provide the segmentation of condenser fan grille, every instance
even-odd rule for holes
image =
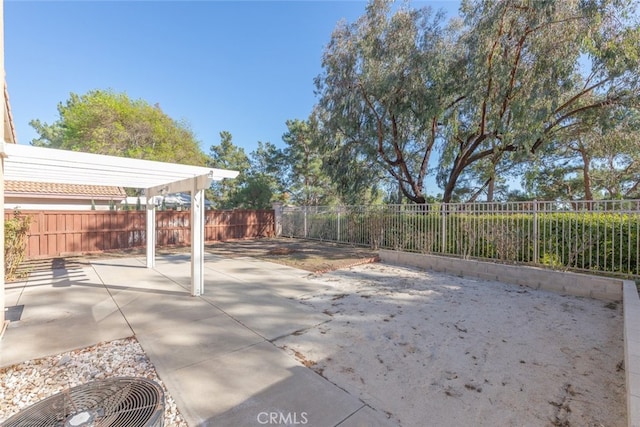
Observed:
[[[68,427],[100,427],[104,426],[123,427],[140,427],[163,426],[164,420],[164,394],[162,388],[155,382],[142,378],[121,377],[91,382],[75,387],[47,398],[21,411],[3,423],[1,427],[49,427],[53,426]]]

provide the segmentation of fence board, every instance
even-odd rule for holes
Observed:
[[[32,220],[27,241],[27,259],[53,257],[76,253],[138,248],[146,246],[146,211],[20,211],[21,216],[30,216]],[[270,210],[250,211],[235,210],[231,211],[205,211],[205,241],[209,242],[273,236],[275,231],[274,211]],[[156,216],[156,230],[157,246],[186,246],[191,244],[190,221],[190,211],[157,211]],[[11,218],[15,212],[6,210],[5,219]]]

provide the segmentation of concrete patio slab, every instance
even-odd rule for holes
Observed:
[[[309,309],[291,298],[311,292],[314,285],[303,278],[308,276],[308,272],[249,258],[238,258],[228,259],[208,255],[205,259],[205,291],[201,298],[224,312],[269,341],[285,335],[320,324],[329,320],[329,316]],[[174,281],[188,288],[190,284],[189,280],[190,268],[187,257],[182,255],[173,255],[169,257],[162,257],[157,260],[155,270]]]
[[[270,343],[264,342],[250,348],[178,370],[171,377],[170,387],[177,392],[176,400],[180,408],[186,407],[182,414],[191,426],[246,426],[263,424],[260,417],[270,416],[272,412],[301,421],[306,417],[308,426],[335,426],[362,407],[363,403],[358,399],[346,393],[312,371],[302,366]],[[199,393],[192,393],[193,389],[198,389]],[[188,396],[188,401],[182,400]]]
[[[20,322],[11,322],[0,344],[0,367],[30,359],[58,353],[92,345],[98,342],[130,337],[133,333],[109,293],[91,267],[75,268],[67,278],[63,275],[64,270],[56,270],[35,274],[27,281],[11,284],[13,295],[20,294],[14,304],[25,305]]]
[[[92,261],[92,266],[119,306],[124,307],[130,304],[141,304],[149,308],[155,304],[165,304],[166,308],[178,305],[189,306],[194,300],[187,290],[173,280],[153,270],[149,270],[145,267],[142,259],[112,259]]]
[[[265,288],[262,284],[269,283],[268,294],[275,294],[288,298],[297,298],[301,296],[318,290],[317,286],[310,283],[306,278],[312,273],[290,267],[248,257],[228,258],[207,254],[205,258],[205,295],[212,289],[230,281],[253,286],[256,291],[265,292]],[[191,286],[190,277],[190,257],[179,253],[178,255],[164,256],[157,259],[155,270],[165,275],[189,291]]]
[[[311,274],[307,271],[301,270],[286,266],[256,259],[247,257],[227,259],[208,261],[204,264],[206,269],[218,274],[225,274],[244,282],[256,284],[269,284],[268,288],[271,293],[275,293],[286,298],[298,298],[301,296],[318,291],[318,284],[314,284],[306,280]]]
[[[20,284],[17,286],[13,283],[9,283],[5,289],[5,303],[7,307],[9,307],[17,305],[24,288],[24,284]]]
[[[7,302],[25,305],[22,320],[11,323],[0,345],[0,367],[19,362],[135,335],[153,364],[190,426],[223,425],[261,425],[258,414],[282,414],[284,421],[302,421],[304,416],[309,426],[335,426],[348,420],[376,420],[377,414],[362,402],[309,369],[269,341],[328,321],[329,317],[291,299],[308,291],[309,284],[300,285],[307,272],[249,259],[228,259],[207,255],[205,295],[197,298],[190,295],[190,265],[188,256],[158,257],[156,269],[147,269],[142,258],[100,259],[66,268],[34,272],[27,281],[11,284],[7,290]]]
[[[274,340],[278,338],[328,321],[330,317],[322,313],[318,313],[307,307],[297,302],[291,301],[275,295],[254,295],[249,292],[244,292],[240,287],[235,290],[217,288],[201,297],[205,300],[209,301],[239,322],[267,340]]]
[[[116,290],[120,287],[131,287],[140,290],[146,289],[155,291],[159,290],[182,291],[183,288],[167,278],[164,278],[156,273],[151,275],[145,266],[143,258],[114,258],[116,259],[93,260],[91,262],[92,267],[100,277],[104,284],[114,286]]]
[[[114,314],[97,323],[89,316],[71,316],[67,318],[44,323],[34,323],[20,327],[19,334],[12,334],[12,321],[0,344],[0,367],[10,365],[27,360],[65,352],[90,346],[100,342],[104,342],[129,337],[133,334],[120,314]],[[83,328],[78,328],[77,324],[82,324]],[[24,314],[23,318],[28,318],[28,314]]]
[[[243,349],[264,341],[262,337],[225,315],[217,315],[209,318],[188,322],[176,320],[174,327],[151,331],[140,330],[135,322],[132,325],[141,344],[158,369],[163,370],[175,370],[201,362],[220,357],[229,353]]]
[[[202,299],[188,296],[172,297],[169,303],[166,296],[155,295],[147,298],[138,298],[131,300],[125,305],[120,305],[121,311],[138,334],[168,331],[173,329],[178,325],[183,325],[217,316],[224,315],[223,312]],[[123,295],[119,294],[114,300],[122,299]]]

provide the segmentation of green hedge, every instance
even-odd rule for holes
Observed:
[[[446,215],[444,222],[446,234],[444,251],[442,247],[443,217],[438,213],[394,213],[382,209],[372,212],[359,211],[341,214],[329,213],[307,215],[307,237],[372,247],[413,252],[451,254],[458,256],[522,263],[533,263],[536,244],[538,251],[538,263],[557,268],[568,268],[638,276],[639,259],[640,215],[605,212],[562,212],[537,214],[537,243],[534,239],[534,215],[527,213],[487,213],[477,214],[455,213]]]

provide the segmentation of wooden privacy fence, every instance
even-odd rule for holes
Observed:
[[[26,255],[27,259],[53,257],[79,253],[104,251],[144,247],[146,243],[146,211],[20,211],[19,216],[31,216]],[[274,210],[240,210],[218,211],[205,211],[205,241],[209,242],[262,237],[274,235]],[[190,211],[157,211],[156,216],[156,230],[157,246],[185,246],[191,244]],[[5,211],[5,219],[14,216],[14,211]]]

